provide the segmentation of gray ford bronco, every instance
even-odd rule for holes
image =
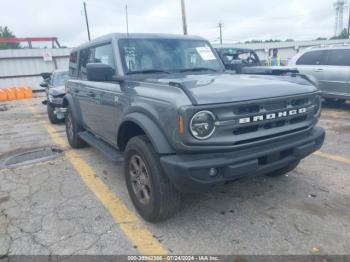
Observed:
[[[278,176],[290,171],[298,165],[299,161],[321,147],[325,136],[324,129],[315,126],[321,111],[321,102],[318,90],[302,77],[243,75],[225,72],[223,64],[209,42],[200,37],[152,34],[111,34],[82,45],[71,52],[69,68],[71,80],[67,82],[67,92],[64,98],[64,105],[67,109],[66,118],[66,131],[69,143],[74,148],[80,148],[88,144],[94,146],[116,162],[124,161],[126,184],[132,201],[140,215],[148,221],[155,222],[171,217],[179,209],[181,193],[208,190],[234,180],[262,174]]]

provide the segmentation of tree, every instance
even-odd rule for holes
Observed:
[[[314,40],[327,40],[327,38],[325,37],[319,37]]]
[[[343,29],[339,35],[337,36],[331,37],[330,40],[337,39],[348,39],[349,37],[349,33],[348,35],[347,29]]]
[[[6,25],[5,27],[0,26],[0,37],[7,37],[5,38],[15,37],[15,36]],[[19,43],[0,43],[0,49],[17,49],[21,48]]]

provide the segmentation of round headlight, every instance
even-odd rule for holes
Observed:
[[[215,117],[213,113],[209,111],[198,111],[192,118],[190,122],[190,130],[192,135],[196,138],[202,140],[209,138],[214,132],[215,130]]]

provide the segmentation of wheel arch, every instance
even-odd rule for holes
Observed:
[[[119,150],[124,151],[128,141],[133,137],[139,135],[143,134],[147,136],[154,148],[157,153],[162,154],[170,154],[174,153],[174,151],[163,133],[156,123],[146,115],[142,113],[132,113],[126,117],[120,126],[118,130],[117,137],[117,142]]]

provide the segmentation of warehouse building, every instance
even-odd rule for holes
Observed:
[[[214,47],[235,48],[246,48],[255,50],[257,54],[262,61],[266,61],[268,57],[272,54],[272,50],[276,47],[279,51],[279,54],[283,62],[284,61],[288,61],[296,54],[304,49],[312,46],[325,45],[350,44],[350,39],[339,39],[335,40],[324,40],[304,41],[282,42],[255,43],[225,43],[221,45],[215,44]]]

